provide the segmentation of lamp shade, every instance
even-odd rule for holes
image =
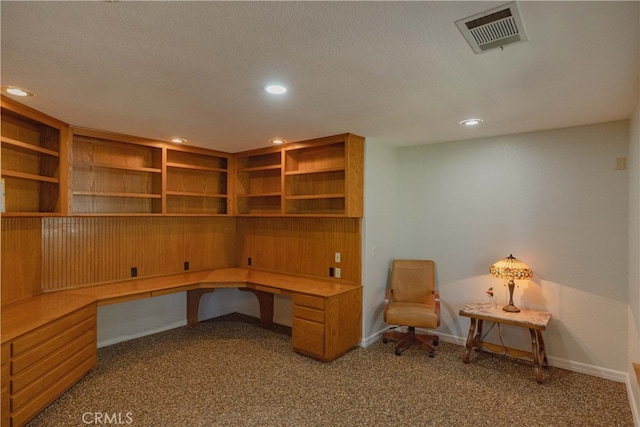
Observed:
[[[522,280],[531,279],[533,276],[533,272],[531,268],[511,255],[510,256],[494,263],[490,269],[490,273],[493,277],[514,280]]]

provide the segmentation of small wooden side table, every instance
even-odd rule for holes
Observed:
[[[490,303],[472,302],[465,305],[459,312],[459,316],[470,317],[470,326],[463,358],[463,363],[469,363],[472,350],[475,349],[479,350],[484,348],[493,352],[505,351],[512,356],[521,358],[525,357],[533,360],[535,376],[537,383],[542,383],[542,368],[547,368],[548,364],[544,342],[542,334],[551,318],[551,313],[542,311],[530,310],[523,309],[518,313],[507,312],[502,310],[502,306],[492,307]],[[532,352],[502,346],[482,341],[483,320],[526,328],[529,330],[531,336]]]

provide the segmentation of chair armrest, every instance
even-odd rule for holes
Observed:
[[[435,301],[435,310],[437,317],[437,326],[440,326],[440,296],[439,291],[434,291]]]
[[[391,303],[392,297],[392,289],[387,289],[385,293],[384,306],[384,314],[386,320],[386,314]]]

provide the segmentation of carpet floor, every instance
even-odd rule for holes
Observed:
[[[250,426],[424,426],[634,426],[625,384],[552,367],[545,371],[543,384],[536,383],[530,363],[481,352],[473,356],[471,364],[462,364],[463,347],[441,342],[433,359],[417,348],[408,349],[402,356],[395,356],[392,344],[375,343],[366,348],[357,348],[331,363],[322,363],[292,352],[288,328],[262,329],[246,316],[235,315],[200,323],[197,329],[183,327],[99,349],[97,367],[31,421],[29,427],[54,427],[119,424],[143,427]]]

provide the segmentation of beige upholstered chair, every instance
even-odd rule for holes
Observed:
[[[409,327],[406,333],[394,330],[383,333],[383,342],[395,341],[395,354],[399,355],[413,344],[417,344],[429,352],[430,357],[434,356],[434,348],[439,342],[439,336],[428,334],[415,334],[415,327],[433,329],[438,327],[440,323],[440,307],[439,294],[435,289],[435,266],[432,260],[393,260],[391,276],[391,289],[388,290],[385,298],[384,321],[389,324]]]

